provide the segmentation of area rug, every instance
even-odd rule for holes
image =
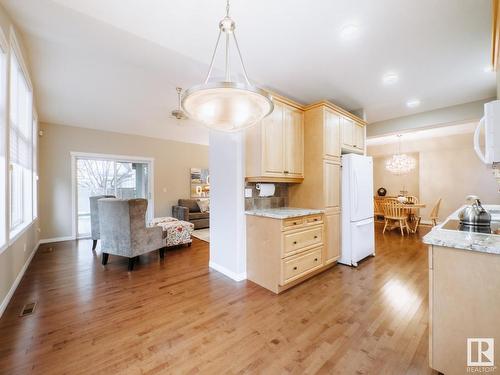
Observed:
[[[198,229],[193,231],[192,236],[196,238],[206,242],[210,242],[210,233],[209,228],[205,228],[203,229]]]

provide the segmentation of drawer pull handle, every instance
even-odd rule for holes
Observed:
[[[318,219],[316,218],[314,218],[314,221],[318,221]]]
[[[297,270],[297,266],[296,266],[292,268],[294,269],[292,270]]]
[[[319,237],[316,235],[315,234],[314,239],[317,239]]]
[[[296,223],[294,220],[293,225],[297,225],[297,221]]]
[[[317,262],[318,260],[318,258],[315,258],[314,261]]]
[[[284,171],[285,174],[288,174],[290,172],[288,171]]]
[[[296,245],[297,243],[297,241],[294,241],[293,244]]]

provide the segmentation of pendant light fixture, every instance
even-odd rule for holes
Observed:
[[[397,135],[398,139],[398,149],[397,153],[393,155],[390,159],[386,160],[385,166],[388,171],[396,175],[403,175],[408,173],[416,167],[416,160],[412,157],[405,154],[401,154],[401,139],[402,135]]]
[[[222,131],[231,132],[237,131],[254,125],[272,112],[274,107],[270,95],[265,91],[251,84],[248,78],[236,37],[235,32],[235,22],[229,17],[230,4],[227,0],[226,15],[219,23],[219,34],[206,78],[203,84],[191,88],[185,91],[182,101],[182,108],[190,118],[198,121],[210,128]],[[218,47],[222,36],[225,38],[225,79],[221,82],[210,82]],[[231,72],[229,58],[231,37],[234,43],[242,67],[244,82],[232,81]]]

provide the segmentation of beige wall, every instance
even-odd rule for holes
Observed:
[[[9,293],[13,291],[13,287],[22,275],[22,271],[38,245],[37,220],[32,225],[27,228],[20,237],[19,237],[6,249],[0,255],[0,316],[10,297]],[[0,5],[0,27],[8,41],[10,29],[13,25],[11,20],[3,8]],[[17,38],[24,56],[26,55],[22,46],[21,36],[17,33]]]
[[[208,168],[208,146],[131,135],[67,126],[48,124],[44,123],[40,125],[44,133],[40,140],[40,213],[41,239],[48,239],[72,236],[72,224],[71,157],[70,152],[80,152],[121,155],[154,158],[154,194],[155,216],[171,216],[171,206],[176,203],[178,198],[189,198],[190,190],[189,172],[191,167]]]
[[[421,213],[424,220],[428,220],[429,213],[438,198],[443,198],[440,214],[440,220],[445,218],[465,203],[465,197],[470,194],[477,194],[484,203],[500,204],[500,194],[491,169],[479,161],[473,149],[472,133],[433,138],[402,142],[402,148],[407,152],[419,152],[419,194],[421,202],[428,205]],[[368,146],[368,155],[375,156],[387,155],[388,145]]]
[[[419,153],[405,153],[407,154],[415,159],[417,163],[416,168],[405,176],[395,175],[386,170],[385,165],[386,160],[392,156],[391,154],[373,158],[374,195],[377,195],[378,188],[383,187],[387,190],[387,196],[397,196],[403,188],[407,191],[409,195],[419,197]]]

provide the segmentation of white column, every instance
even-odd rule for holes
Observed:
[[[244,142],[243,133],[224,133],[211,130],[209,135],[210,191],[210,259],[209,266],[215,270],[220,272],[237,281],[246,280],[246,229],[244,209]]]

